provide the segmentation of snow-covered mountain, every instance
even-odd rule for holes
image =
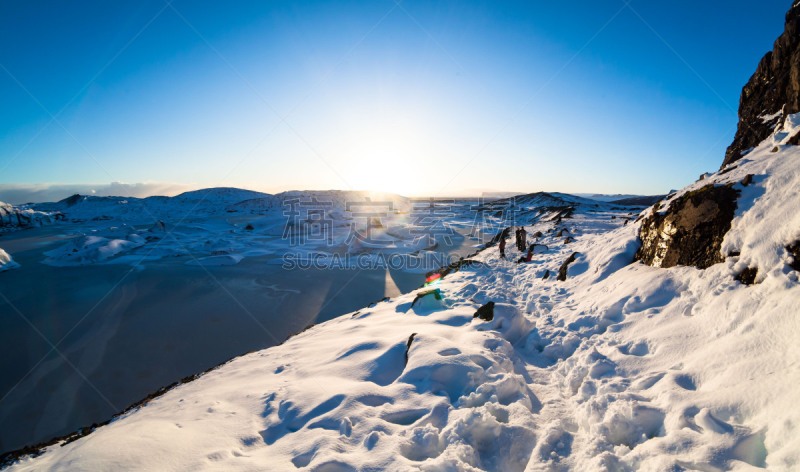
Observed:
[[[154,196],[145,198],[125,197],[106,197],[74,195],[58,202],[34,204],[31,208],[44,212],[57,212],[65,215],[66,219],[73,222],[96,221],[110,221],[136,223],[153,222],[157,220],[191,220],[225,212],[230,206],[247,200],[269,198],[270,194],[235,188],[210,188],[183,193],[174,197]]]
[[[641,205],[648,206],[661,199],[665,195],[645,195],[623,194],[600,194],[578,193],[574,195],[581,197],[599,201],[622,204],[623,205]]]
[[[435,225],[423,217],[430,203],[426,200],[418,201],[392,194],[355,191],[294,191],[271,195],[236,189],[207,189],[171,197],[150,197],[143,199],[108,197],[74,196],[53,204],[42,204],[38,208],[60,212],[77,235],[59,248],[47,252],[44,263],[55,266],[75,266],[105,263],[129,263],[139,266],[142,262],[175,256],[191,256],[190,264],[213,265],[233,265],[248,257],[286,254],[290,249],[299,254],[326,257],[336,254],[367,254],[376,252],[419,259],[421,251],[433,248],[445,238],[456,239],[460,237],[453,229]],[[456,210],[448,209],[448,224],[458,224]],[[424,272],[436,267],[420,266],[418,270]],[[442,207],[435,203],[437,211]]]
[[[722,169],[672,194],[639,214],[613,204],[560,194],[533,194],[481,205],[476,211],[491,218],[511,207],[535,249],[532,262],[516,262],[523,255],[509,244],[504,259],[492,244],[426,286],[313,327],[272,348],[247,354],[155,395],[104,424],[7,457],[11,470],[265,470],[367,471],[376,470],[471,471],[780,470],[800,470],[800,323],[797,318],[800,295],[800,113],[787,102],[780,120],[748,148],[728,155]],[[797,58],[797,43],[781,39],[775,47],[795,47],[767,57]],[[787,33],[796,34],[800,3],[796,1],[787,17]],[[771,82],[783,67],[758,67],[757,80]],[[762,98],[743,93],[742,108],[754,108]],[[793,99],[799,98],[798,74],[789,74]]]

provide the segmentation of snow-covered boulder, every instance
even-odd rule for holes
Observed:
[[[10,255],[7,252],[0,248],[0,272],[20,267],[20,265],[14,261]]]
[[[105,262],[128,250],[142,246],[145,242],[143,238],[132,232],[124,239],[90,235],[77,236],[60,247],[45,253],[47,257],[43,262],[48,265],[55,266],[80,266]]]

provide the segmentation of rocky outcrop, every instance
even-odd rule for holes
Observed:
[[[577,252],[574,252],[566,259],[564,263],[560,266],[557,278],[558,281],[566,281],[567,277],[567,273],[569,265],[575,261],[578,254]]]
[[[478,318],[485,321],[492,321],[494,317],[494,308],[495,302],[490,301],[483,305],[474,313],[473,318]]]
[[[752,285],[755,283],[758,273],[758,268],[753,268],[748,267],[743,270],[733,278],[745,285]]]
[[[642,244],[634,258],[651,266],[668,268],[678,265],[691,266],[704,269],[725,259],[720,250],[724,236],[729,231],[737,205],[738,191],[729,186],[716,186],[712,184],[684,194],[671,203],[667,209],[660,213],[654,209],[652,214],[643,220],[640,232]]]
[[[743,153],[756,146],[771,135],[776,126],[780,128],[787,115],[800,112],[800,2],[795,1],[786,16],[785,32],[774,42],[774,48],[761,59],[756,71],[742,90],[739,108],[739,124],[733,143],[728,147],[722,167],[740,159]]]
[[[0,228],[8,228],[12,229],[36,227],[48,224],[52,224],[59,216],[58,214],[52,214],[25,208],[20,208],[6,203],[0,202]]]
[[[787,252],[791,255],[793,259],[790,265],[795,271],[800,271],[800,239],[791,244],[786,247]]]

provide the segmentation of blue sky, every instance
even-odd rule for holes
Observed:
[[[57,187],[62,192],[123,181],[142,192],[167,193],[190,188],[236,186],[271,192],[293,189],[372,189],[419,195],[476,193],[483,190],[591,192],[656,194],[687,185],[703,172],[717,168],[735,131],[739,92],[781,30],[790,1],[683,1],[517,2],[395,1],[293,2],[215,2],[178,0],[130,2],[82,2],[4,1],[0,7],[0,191]]]

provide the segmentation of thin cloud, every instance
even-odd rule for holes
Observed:
[[[13,204],[34,203],[58,201],[74,194],[105,196],[117,196],[142,198],[155,195],[173,196],[186,191],[198,189],[199,187],[195,185],[165,182],[150,182],[134,183],[112,182],[107,184],[0,184],[0,201]]]

